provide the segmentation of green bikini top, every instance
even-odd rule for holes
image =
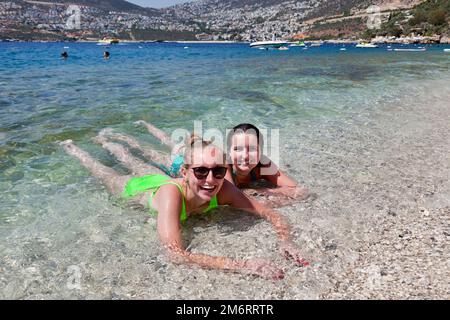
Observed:
[[[183,223],[187,218],[187,214],[186,209],[185,200],[182,188],[182,186],[175,182],[171,181],[167,181],[167,182],[163,184],[172,184],[176,186],[179,190],[181,194],[182,198],[182,209],[180,217],[180,219]],[[215,208],[219,206],[218,205],[217,196],[214,196],[210,201],[209,205],[204,211],[203,209],[203,213],[206,213]],[[153,191],[151,196],[149,200],[149,204],[151,208],[152,206],[152,201],[153,197],[159,189],[159,187]]]
[[[186,220],[187,216],[185,200],[183,192],[181,185],[173,181],[171,181],[169,177],[161,174],[153,174],[140,177],[131,178],[128,182],[123,193],[123,197],[132,197],[140,193],[148,191],[153,190],[149,200],[149,205],[152,209],[152,200],[154,196],[161,186],[168,184],[172,184],[176,186],[179,190],[181,194],[182,198],[182,209],[180,219],[182,222]],[[218,206],[217,196],[214,196],[210,201],[209,206],[202,213],[206,213]]]

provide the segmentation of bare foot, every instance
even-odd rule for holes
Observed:
[[[114,130],[111,128],[106,128],[102,129],[99,133],[100,136],[109,136],[114,134]]]
[[[100,133],[98,133],[100,134],[93,138],[92,137],[92,141],[95,143],[102,145],[105,143],[109,142],[108,141],[106,137]]]
[[[132,123],[137,126],[142,125],[146,125],[146,122],[142,120],[139,120]]]
[[[75,150],[74,149],[75,145],[73,144],[73,140],[69,139],[66,140],[57,142],[56,143],[58,144],[63,147],[63,148],[66,152],[70,154],[74,154]]]

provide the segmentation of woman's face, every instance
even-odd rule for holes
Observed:
[[[220,190],[223,184],[226,171],[226,166],[224,162],[223,152],[219,149],[213,146],[207,146],[202,148],[198,147],[192,150],[193,154],[193,163],[182,171],[184,179],[187,183],[190,190],[197,196],[203,200],[210,201]]]
[[[256,134],[249,134],[244,132],[242,133],[238,133],[234,135],[231,142],[230,153],[231,160],[236,171],[243,175],[245,174],[249,174],[252,169],[256,167],[260,160],[258,141]]]

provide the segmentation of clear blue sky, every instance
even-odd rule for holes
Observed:
[[[159,8],[166,7],[176,4],[181,3],[188,2],[191,0],[126,0],[129,2],[145,7]]]

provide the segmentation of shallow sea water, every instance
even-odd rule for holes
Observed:
[[[0,43],[0,298],[86,298],[117,299],[140,298],[163,299],[205,298],[244,299],[286,299],[319,298],[333,286],[333,274],[341,272],[361,255],[353,249],[356,242],[368,240],[368,217],[378,214],[378,207],[413,207],[415,193],[401,187],[409,182],[415,183],[417,193],[449,172],[445,162],[448,116],[450,55],[443,52],[443,46],[430,46],[427,52],[389,52],[384,48],[369,50],[351,48],[339,52],[340,46],[329,45],[306,50],[272,51],[254,50],[243,44],[227,45],[182,44],[131,44],[111,46],[111,60],[102,60],[103,47],[94,44],[50,43]],[[192,131],[195,120],[202,121],[204,129],[217,128],[223,131],[240,122],[249,122],[267,130],[280,129],[280,166],[289,174],[309,187],[316,195],[308,201],[279,209],[294,225],[295,240],[312,262],[311,268],[297,268],[278,255],[276,237],[269,224],[243,213],[224,208],[207,217],[193,217],[184,228],[185,240],[191,251],[238,258],[265,257],[285,268],[286,276],[283,281],[272,281],[246,276],[171,264],[161,251],[156,232],[156,221],[141,209],[132,207],[108,195],[105,188],[76,161],[68,156],[54,142],[69,138],[106,164],[125,175],[128,171],[91,140],[102,128],[110,127],[139,139],[143,144],[167,151],[141,127],[134,126],[133,122],[141,119],[151,122],[169,134],[178,127]],[[420,140],[422,149],[437,152],[435,177],[415,166],[399,175],[401,164],[391,170],[382,169],[395,154],[396,145],[399,157],[409,151],[401,147],[434,129],[438,133],[433,141]],[[68,46],[69,60],[58,59],[64,46]],[[444,206],[449,204],[439,197],[433,203]],[[420,176],[423,183],[414,182]]]

